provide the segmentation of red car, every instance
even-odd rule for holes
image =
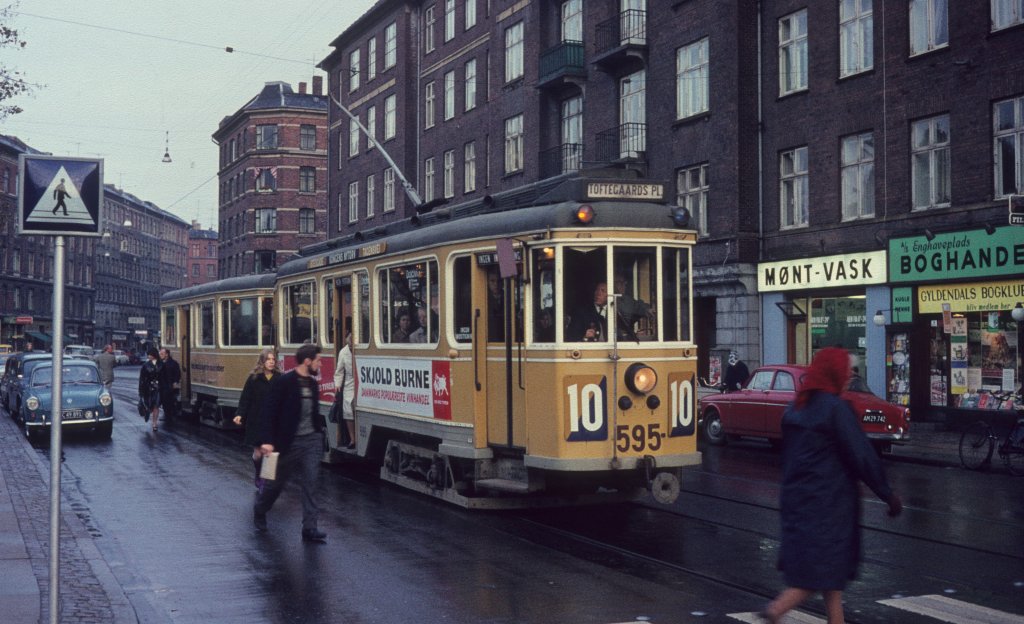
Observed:
[[[807,366],[793,365],[774,365],[757,368],[739,391],[704,396],[698,401],[704,439],[711,444],[723,444],[729,436],[752,436],[767,438],[773,443],[782,439],[781,422],[785,409],[793,401],[807,370]],[[879,452],[888,451],[891,445],[909,440],[910,412],[908,408],[892,404],[872,394],[861,378],[855,376],[842,398],[849,402],[862,428]]]

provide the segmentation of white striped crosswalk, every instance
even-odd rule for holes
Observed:
[[[1024,624],[1024,615],[1014,614],[935,594],[882,600],[877,602],[886,606],[924,616],[952,624]],[[785,623],[802,624],[826,624],[826,619],[798,611],[787,613],[784,619]],[[756,612],[728,613],[729,618],[750,624],[761,624],[762,620]]]

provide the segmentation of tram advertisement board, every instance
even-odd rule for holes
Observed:
[[[374,408],[441,420],[451,420],[451,386],[450,363],[446,361],[418,360],[403,358],[357,357],[356,361],[357,375],[357,404],[362,408]]]

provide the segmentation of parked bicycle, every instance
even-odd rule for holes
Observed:
[[[967,428],[962,435],[959,444],[959,454],[962,465],[968,469],[977,470],[990,465],[993,451],[996,450],[1011,474],[1024,477],[1024,393],[1018,392],[1015,398],[1014,407],[1018,415],[1016,422],[1007,432],[1001,442],[990,424],[984,421],[978,421]]]

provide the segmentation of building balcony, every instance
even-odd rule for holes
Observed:
[[[646,164],[646,123],[625,123],[596,134],[596,157],[599,162],[625,164],[636,163]]]
[[[544,179],[567,173],[577,172],[582,168],[584,148],[582,143],[566,143],[540,152],[540,178]]]
[[[596,28],[596,53],[592,62],[606,70],[625,63],[644,62],[646,58],[647,47],[646,32],[646,11],[633,9],[622,12],[617,16],[598,24]]]
[[[579,41],[565,41],[543,52],[540,58],[537,88],[556,88],[569,84],[577,84],[586,78],[586,70],[584,62],[584,43]]]

